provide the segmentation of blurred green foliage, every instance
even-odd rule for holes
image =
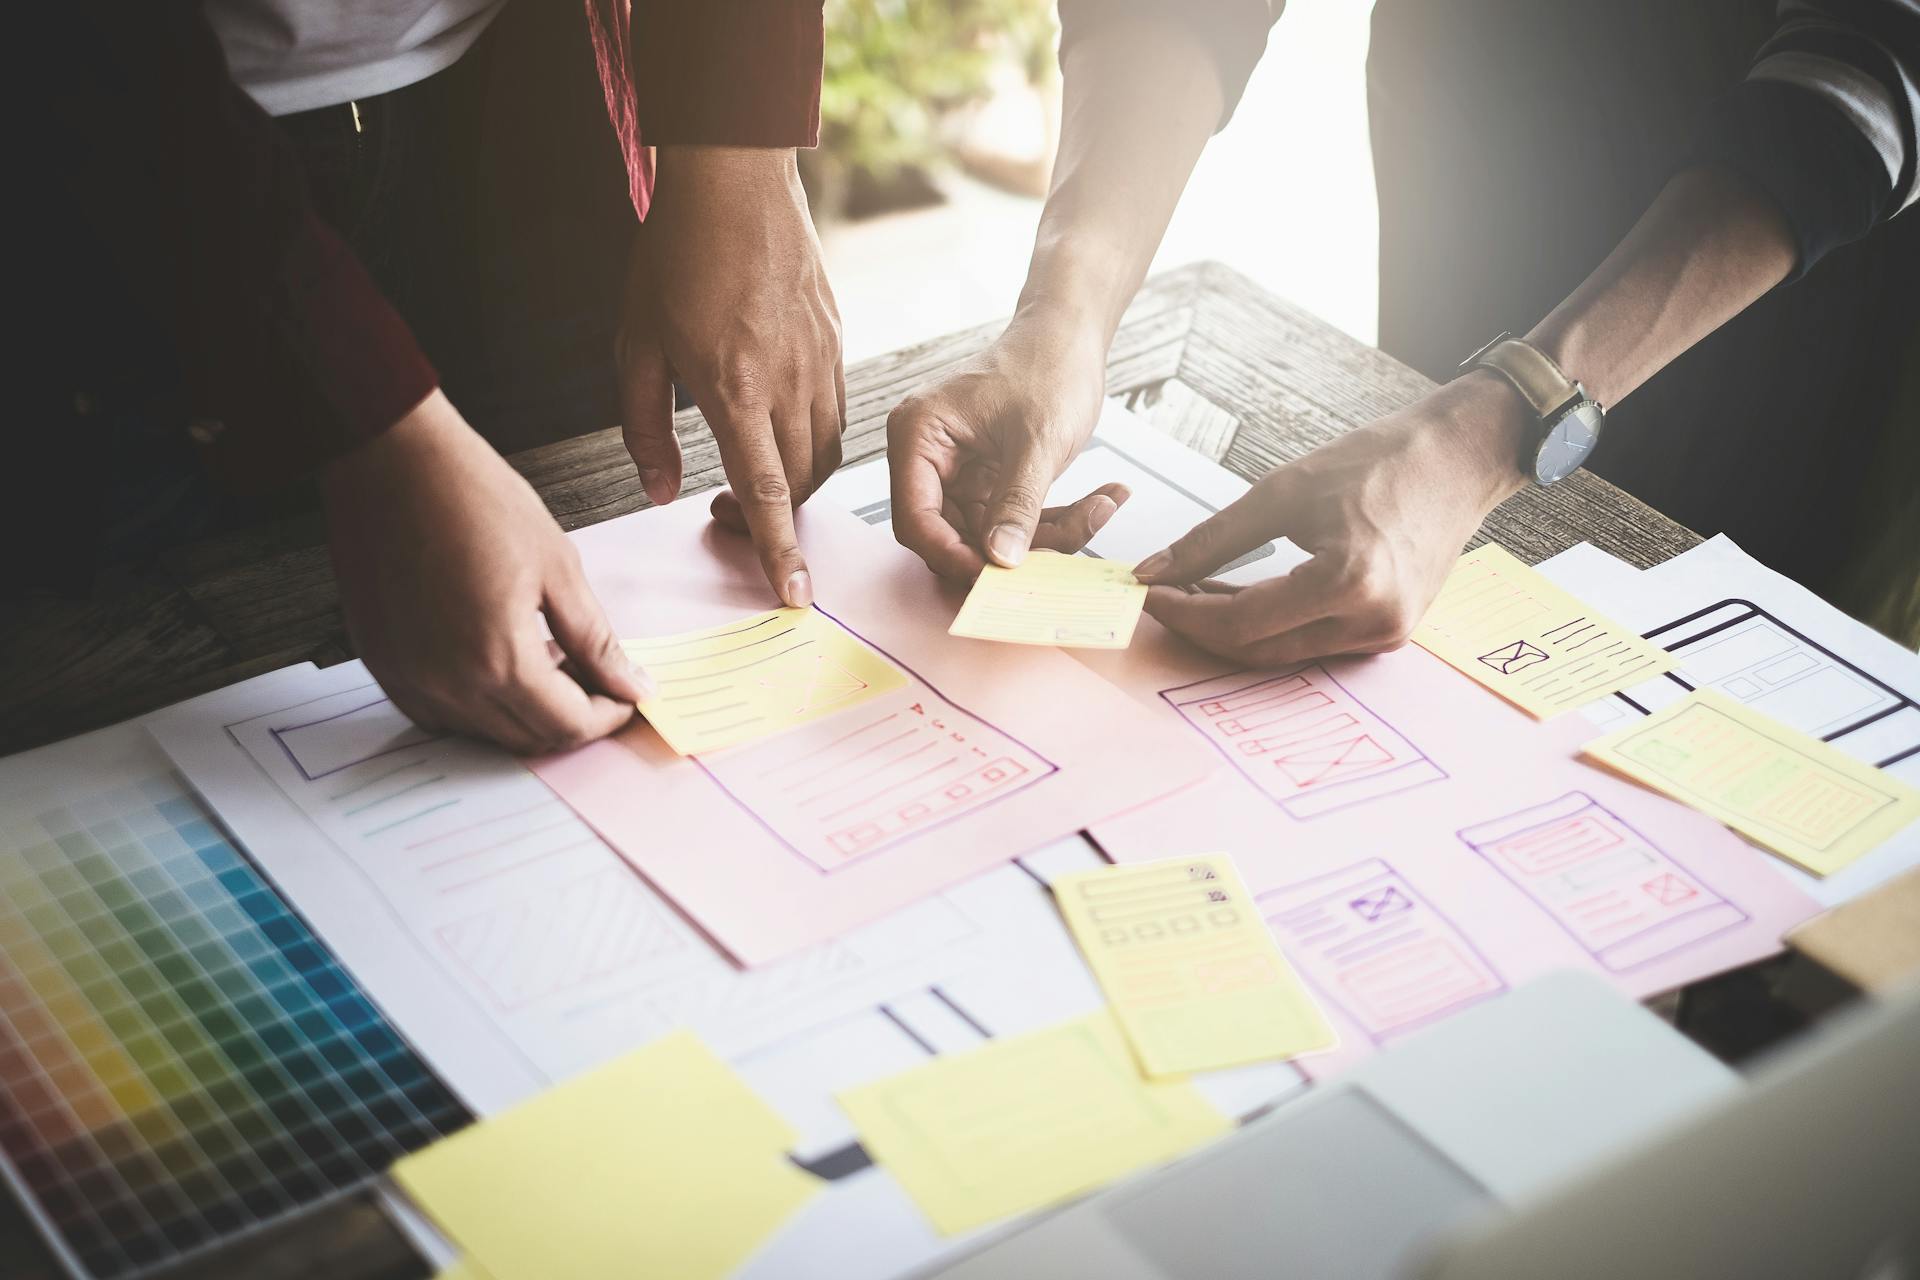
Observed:
[[[980,98],[988,89],[990,72],[997,63],[1012,61],[1034,82],[1046,75],[1053,56],[1055,25],[1051,0],[827,0],[824,69],[821,97],[821,147],[848,168],[886,181],[905,168],[928,166],[940,156],[939,118],[946,112]]]

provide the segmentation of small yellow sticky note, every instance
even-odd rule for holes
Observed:
[[[1920,817],[1920,792],[1819,740],[1769,718],[1714,690],[1699,688],[1685,698],[1631,726],[1587,744],[1585,754],[1720,821],[1763,846],[1822,876],[1838,871]]]
[[[905,675],[857,636],[815,608],[776,610],[700,631],[659,638],[623,641],[623,650],[659,683],[659,694],[637,708],[677,753],[685,755],[716,751],[738,743],[763,738],[843,710],[906,684]]]
[[[723,1277],[737,1267],[822,1185],[786,1157],[797,1135],[692,1034],[683,1030],[400,1160],[392,1176],[461,1251],[468,1266],[493,1280],[600,1280],[608,1276]]]
[[[1280,951],[1229,857],[1211,856],[1108,867],[1055,878],[1052,888],[1060,909],[1102,987],[1146,1074],[1155,1077],[1228,1067],[1326,1049],[1337,1043],[1337,1036]]]
[[[1233,1127],[1186,1082],[1149,1082],[1141,1076],[1110,1013],[1103,1013],[954,1055],[839,1095],[868,1153],[895,1177],[943,1234],[954,1234],[1001,1218],[1060,1202],[1140,1168],[1169,1160]]]
[[[1663,649],[1594,610],[1497,545],[1487,544],[1462,556],[1412,637],[1418,644],[1537,718],[1547,718],[1673,669],[1676,661]]]
[[[1035,550],[1013,569],[989,565],[982,570],[949,630],[951,635],[1012,643],[1103,649],[1124,649],[1130,644],[1148,589],[1135,578],[1129,565],[1099,558]]]

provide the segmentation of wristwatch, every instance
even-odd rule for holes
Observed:
[[[1501,375],[1514,387],[1536,415],[1536,425],[1522,445],[1518,466],[1541,486],[1553,484],[1578,469],[1597,445],[1604,425],[1605,408],[1587,394],[1581,384],[1569,378],[1551,358],[1526,341],[1504,332],[1461,364],[1462,373],[1483,367]]]

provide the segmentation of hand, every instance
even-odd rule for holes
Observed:
[[[627,448],[654,503],[671,502],[682,481],[682,459],[672,426],[672,379],[677,370],[713,431],[731,490],[716,497],[712,510],[719,521],[751,534],[769,582],[787,605],[811,604],[812,583],[794,531],[793,512],[839,466],[846,406],[839,320],[791,149],[682,146],[661,148],[654,202],[631,255],[626,305],[618,347]]]
[[[1145,608],[1165,626],[1218,656],[1253,666],[1274,666],[1331,654],[1384,652],[1404,645],[1485,514],[1524,483],[1515,461],[1527,418],[1521,398],[1499,376],[1481,371],[1458,380],[1402,411],[1361,427],[1270,473],[1238,500],[1135,569],[1151,585]],[[1270,539],[1287,536],[1312,557],[1282,577],[1239,588],[1206,583],[1196,592],[1165,584],[1189,584]]]
[[[629,663],[582,574],[577,554],[528,484],[471,429],[438,390],[387,432],[331,464],[323,479],[332,553],[350,637],[356,649],[396,706],[422,727],[474,733],[529,755],[576,746],[616,730],[634,714],[634,702],[652,693],[651,681]],[[554,640],[544,639],[537,621],[544,612]]]
[[[973,578],[984,567],[983,550],[999,565],[1012,567],[1034,546],[1073,553],[1086,544],[1129,496],[1125,485],[1107,485],[1067,506],[1043,508],[1044,494],[1088,439],[1098,418],[1104,387],[1104,351],[1090,325],[1017,317],[994,344],[927,389],[906,398],[888,417],[888,449],[892,491],[892,520],[896,538],[942,576]]]

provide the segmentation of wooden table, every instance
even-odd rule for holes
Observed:
[[[0,755],[140,714],[258,673],[309,659],[324,665],[349,657],[319,520],[306,516],[167,552],[149,574],[112,583],[92,603],[32,603],[0,635]],[[1165,273],[1147,282],[1121,325],[1108,360],[1108,391],[1160,429],[1250,479],[1429,391],[1430,380],[1275,297],[1224,266],[1205,262]],[[1531,563],[1587,540],[1641,568],[1695,546],[1698,536],[1596,477],[1583,472],[1552,488],[1526,491],[1499,507],[1481,531]],[[374,1205],[363,1195],[256,1238],[195,1275],[417,1277],[425,1270]],[[569,530],[646,507],[616,428],[521,453],[510,459]],[[902,397],[989,342],[1002,327],[995,323],[863,362],[848,371],[847,465],[882,453],[886,415]],[[0,1205],[0,1271],[25,1278],[59,1274],[17,1207]],[[690,493],[722,482],[717,452],[696,410],[676,417]]]

